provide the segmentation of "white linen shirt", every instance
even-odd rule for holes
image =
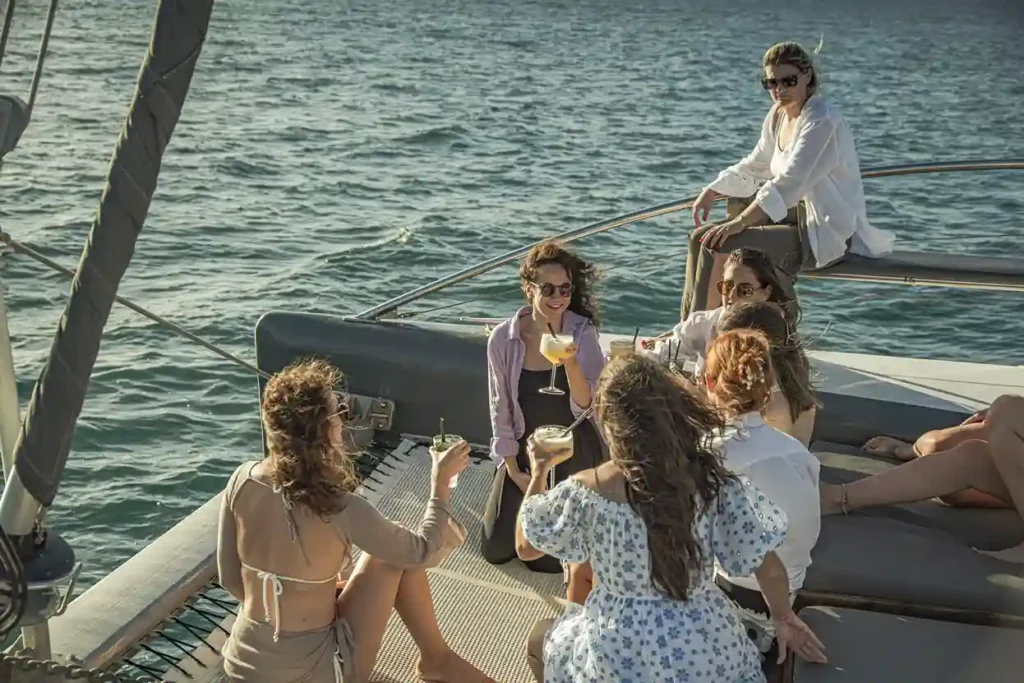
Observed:
[[[721,194],[732,197],[754,197],[754,201],[777,224],[801,201],[805,201],[808,239],[818,268],[828,265],[845,255],[847,240],[853,238],[849,249],[852,253],[874,258],[884,257],[892,252],[895,236],[892,232],[876,228],[868,221],[859,161],[851,130],[838,109],[818,94],[809,98],[796,122],[796,128],[786,150],[780,149],[775,122],[779,114],[778,105],[773,106],[764,120],[760,139],[752,152],[740,162],[722,171],[708,187]]]
[[[820,462],[800,441],[768,425],[759,413],[749,413],[734,420],[721,437],[716,437],[715,446],[723,456],[725,467],[734,473],[747,476],[753,485],[785,512],[789,522],[785,540],[775,551],[786,568],[789,580],[791,598],[802,586],[811,560],[810,556],[819,536],[821,524],[819,489]],[[761,592],[755,576],[731,577],[718,565],[717,571],[732,584],[751,590]]]

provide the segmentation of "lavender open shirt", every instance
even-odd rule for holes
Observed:
[[[518,400],[518,386],[526,349],[521,336],[521,320],[531,312],[530,307],[523,307],[512,318],[503,322],[492,330],[487,345],[489,398],[492,433],[490,455],[499,465],[504,463],[503,458],[516,456],[519,451],[519,441],[525,430],[525,421]],[[597,330],[588,318],[567,310],[563,316],[562,333],[573,335],[574,344],[578,347],[577,358],[593,393],[598,378],[604,366],[604,355],[599,343]],[[584,410],[567,395],[573,415],[579,416]]]

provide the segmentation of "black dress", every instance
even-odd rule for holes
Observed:
[[[538,427],[546,425],[570,425],[575,418],[570,407],[569,387],[564,367],[558,366],[555,385],[564,391],[564,395],[541,394],[538,390],[550,384],[550,370],[536,371],[522,370],[518,384],[518,401],[524,417],[525,431],[519,440],[518,465],[523,472],[530,472],[527,439]],[[507,476],[505,467],[498,467],[484,512],[481,553],[491,564],[503,564],[515,558],[515,526],[519,508],[523,500],[523,493],[513,480]],[[604,459],[601,440],[592,422],[588,419],[574,430],[574,452],[570,459],[556,466],[554,474],[557,483],[578,472],[595,467]],[[546,556],[525,563],[531,570],[558,574],[563,569],[557,558]]]

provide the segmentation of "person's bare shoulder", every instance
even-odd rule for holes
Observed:
[[[578,482],[605,498],[614,502],[623,503],[627,502],[625,491],[625,480],[620,470],[611,462],[606,462],[597,467],[581,471],[573,476]]]

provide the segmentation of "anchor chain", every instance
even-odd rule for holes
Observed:
[[[21,655],[13,655],[0,652],[0,671],[4,664],[8,664],[15,669],[28,672],[40,672],[51,676],[60,675],[66,680],[86,681],[88,683],[129,683],[129,679],[110,672],[87,668],[74,663],[64,664],[50,660],[43,660]]]

